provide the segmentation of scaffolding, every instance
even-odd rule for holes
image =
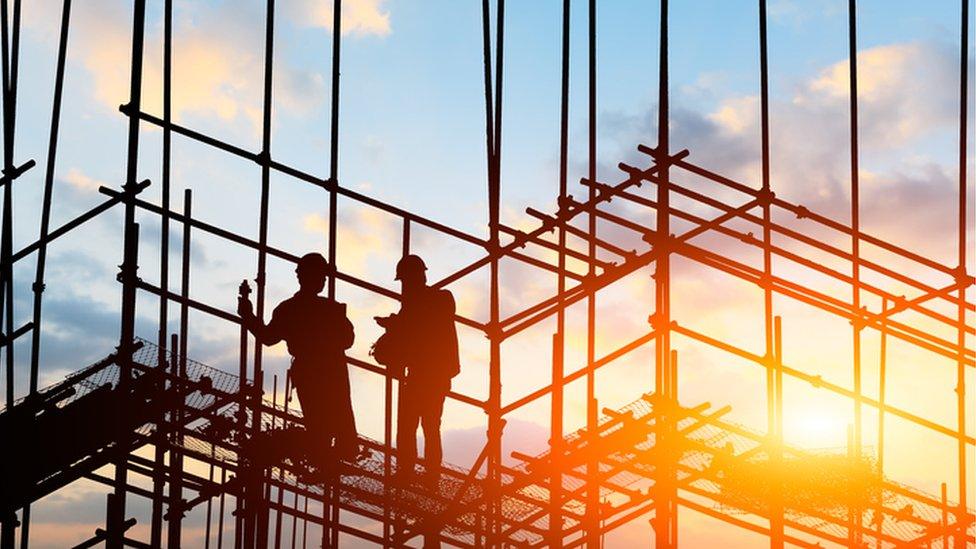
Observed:
[[[0,420],[0,435],[25,449],[0,455],[0,549],[28,546],[31,504],[81,478],[109,486],[104,526],[78,547],[178,547],[185,541],[181,523],[191,509],[206,507],[206,546],[263,547],[314,543],[335,547],[345,535],[388,547],[410,546],[424,536],[457,547],[602,546],[605,533],[648,515],[657,547],[678,547],[679,509],[691,510],[767,537],[771,546],[968,547],[976,544],[974,514],[967,499],[968,453],[976,443],[966,424],[966,373],[976,366],[976,352],[966,342],[976,331],[966,319],[976,308],[965,296],[974,279],[967,271],[967,173],[968,0],[961,0],[959,136],[958,264],[948,266],[860,230],[856,4],[849,0],[851,215],[847,224],[776,196],[770,176],[766,1],[759,0],[760,83],[762,170],[759,188],[713,172],[670,144],[668,0],[661,0],[657,144],[638,146],[646,165],[621,164],[619,181],[597,180],[596,0],[588,0],[588,173],[580,182],[586,198],[573,198],[567,185],[571,1],[563,0],[558,205],[555,212],[526,211],[538,223],[530,230],[507,226],[500,219],[505,0],[482,0],[488,233],[487,239],[397,207],[340,184],[338,166],[342,0],[333,0],[330,162],[327,177],[310,174],[275,160],[270,149],[276,2],[268,0],[265,29],[261,150],[252,152],[172,121],[173,1],[163,1],[163,117],[151,115],[142,106],[146,0],[133,0],[130,100],[119,109],[129,122],[126,174],[121,190],[103,187],[104,202],[54,230],[50,216],[72,1],[63,0],[39,238],[14,252],[12,185],[35,161],[19,162],[14,149],[21,0],[2,0],[4,158],[0,290],[7,394]],[[328,197],[328,260],[336,265],[338,197],[394,216],[401,221],[403,254],[410,253],[412,229],[423,228],[482,250],[482,257],[433,283],[442,288],[486,268],[489,276],[488,320],[458,316],[456,321],[486,335],[489,342],[487,399],[454,392],[448,397],[487,414],[487,443],[471,466],[442,465],[437,486],[424,487],[395,483],[394,406],[398,375],[367,357],[349,356],[349,364],[384,378],[384,441],[361,438],[365,459],[320,471],[303,455],[302,414],[279,400],[276,379],[269,400],[261,350],[241,327],[237,375],[188,359],[188,316],[191,309],[239,326],[239,316],[190,295],[191,236],[202,233],[256,252],[256,316],[264,319],[268,258],[296,262],[300,252],[273,247],[268,238],[272,173],[319,187]],[[124,210],[120,340],[115,352],[50,387],[38,388],[46,250],[51,242],[116,206]],[[759,499],[744,493],[738,476],[764,465],[779,470],[815,454],[784,444],[783,389],[785,377],[847,400],[855,412],[845,456],[850,463],[874,463],[860,497],[820,505],[797,497],[787,476],[774,476]],[[257,240],[194,218],[191,191],[185,190],[182,212],[170,207],[171,138],[175,134],[259,165],[261,172],[259,231]],[[763,292],[763,355],[695,329],[671,311],[672,258],[681,258],[748,283]],[[764,369],[768,425],[759,433],[728,420],[729,406],[682,401],[675,339],[723,352]],[[772,306],[777,295],[851,323],[853,384],[842,386],[790,365],[782,353],[782,321]],[[951,426],[885,402],[886,341],[897,341],[956,363],[955,424]],[[935,496],[884,476],[885,417],[896,417],[954,443],[958,461]],[[600,357],[596,353],[598,292],[645,268],[654,268],[655,301],[646,333]],[[554,318],[550,382],[508,402],[502,400],[501,346],[515,335]],[[595,372],[641,348],[654,347],[654,385],[622,409],[600,409]],[[539,455],[513,454],[518,466],[502,459],[506,417],[546,397],[551,404],[549,450]],[[556,292],[503,317],[499,264],[505,259],[557,278]],[[162,131],[161,202],[147,201],[138,163],[141,127]],[[139,278],[140,234],[137,213],[159,216],[161,227],[159,284]],[[13,264],[37,254],[32,319],[18,327],[14,317]],[[575,370],[565,365],[567,318],[578,303],[586,306],[585,362]],[[136,300],[141,291],[159,298],[159,330],[154,343],[135,334]],[[867,329],[880,337],[879,394],[864,393],[862,334]],[[26,396],[14,398],[14,340],[31,334],[30,386]],[[566,431],[564,389],[582,378],[586,387],[586,425]],[[328,278],[327,295],[337,296],[337,281],[396,301],[400,296],[383,286],[341,270]],[[148,539],[135,539],[126,504],[135,497],[151,502]],[[182,229],[182,262],[178,289],[170,281],[168,262],[172,225]],[[863,408],[877,414],[876,460],[866,459]],[[717,235],[762,257],[752,263],[701,235]],[[179,306],[179,334],[167,334],[169,304]],[[884,252],[892,264],[861,256],[862,244]],[[804,282],[811,275],[832,280],[830,289],[814,288]],[[895,262],[908,263],[926,276],[907,275]],[[787,259],[795,268],[774,273],[773,263]],[[911,288],[910,298],[893,292],[891,286]],[[129,477],[151,481],[149,490]],[[959,493],[947,493],[952,478]]]

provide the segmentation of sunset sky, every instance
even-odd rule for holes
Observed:
[[[478,236],[488,235],[480,1],[344,0],[343,20],[339,184]],[[959,2],[858,1],[862,230],[947,265],[957,266]],[[847,4],[842,0],[769,0],[771,181],[777,196],[847,223],[850,215]],[[690,161],[754,187],[760,186],[758,7],[755,1],[702,0],[671,3],[671,147],[690,150]],[[132,3],[122,0],[74,2],[54,195],[53,228],[104,200],[99,185],[118,188],[124,183],[127,121],[117,108],[128,100]],[[176,122],[255,152],[260,150],[265,5],[257,0],[175,1],[173,114]],[[502,170],[502,222],[525,229],[537,225],[525,208],[554,212],[558,169],[561,1],[509,0],[507,7]],[[122,210],[117,208],[53,243],[49,251],[41,359],[41,387],[110,353],[118,343]],[[655,145],[657,129],[658,4],[618,0],[598,6],[598,177],[609,184],[624,179],[616,164],[648,165],[637,144]],[[331,1],[279,0],[276,31],[272,157],[324,179],[329,168]],[[15,251],[37,238],[61,6],[58,0],[25,1],[16,143],[18,163],[33,157],[39,165],[16,182]],[[182,209],[183,188],[193,189],[193,216],[257,240],[260,176],[258,165],[174,135],[172,177],[174,210]],[[683,324],[756,353],[763,353],[762,293],[755,287],[684,260],[674,260],[673,314]],[[682,404],[732,405],[730,418],[761,432],[767,423],[763,369],[677,336]],[[775,312],[783,316],[785,363],[846,387],[851,385],[851,328],[845,320],[778,297]],[[949,427],[955,427],[955,362],[902,344],[889,344],[888,402]],[[392,275],[400,252],[400,221],[392,215],[339,198],[338,269],[397,291]],[[892,418],[887,433],[885,471],[893,479],[936,494],[942,481],[956,494],[955,441]],[[272,173],[270,244],[295,254],[327,248],[328,197],[324,190]],[[786,381],[786,441],[809,449],[844,448],[852,403],[801,382]],[[61,547],[84,540],[102,523],[105,488],[81,481],[34,506],[33,547]],[[232,312],[241,280],[255,277],[256,253],[194,232],[191,297]],[[598,295],[597,357],[646,333],[655,295],[649,269],[641,269]],[[570,193],[582,198],[587,164],[586,1],[573,1],[569,153]],[[506,342],[502,350],[503,402],[510,402],[550,382],[552,318]],[[599,372],[596,388],[601,407],[619,408],[653,389],[653,349],[649,344]],[[198,313],[190,314],[189,357],[236,372],[238,327]],[[444,420],[445,460],[468,468],[484,443],[485,414],[471,406],[449,401]],[[553,294],[555,277],[513,262],[503,262],[502,317]],[[415,227],[413,250],[423,256],[435,281],[481,256],[482,250]],[[549,398],[542,398],[509,416],[504,451],[542,452],[549,438]],[[370,318],[397,310],[394,302],[339,283],[338,298],[346,302],[358,336],[352,354],[363,359],[380,332]],[[687,511],[681,513],[683,546],[763,547],[763,538]],[[162,0],[149,0],[143,110],[161,114]],[[453,388],[480,399],[487,398],[487,340],[477,332],[461,328],[462,370]],[[382,440],[383,378],[354,369],[353,398],[360,432]],[[483,269],[452,286],[462,315],[488,320],[487,271]],[[161,131],[143,125],[139,177],[154,182],[142,197],[159,202]],[[139,275],[152,283],[159,279],[159,220],[143,214]],[[34,256],[15,265],[17,326],[31,318]],[[584,307],[569,310],[566,371],[579,369],[585,357]],[[291,295],[296,287],[291,265],[269,260],[268,307]],[[566,387],[566,430],[574,430],[586,423],[583,380]],[[869,331],[864,334],[864,393],[877,395],[878,337]],[[136,334],[155,340],[158,301],[140,292]],[[648,543],[651,528],[640,518],[607,538],[611,547]],[[17,396],[26,393],[30,338],[17,344]],[[266,352],[267,377],[284,375],[290,359],[282,344]],[[901,262],[891,268],[941,287],[951,282]],[[181,226],[174,225],[169,276],[178,282]],[[865,446],[875,445],[877,415],[865,409]],[[617,206],[631,218],[653,223],[653,213]],[[837,286],[801,274],[798,282],[837,291]],[[970,201],[968,234],[972,251],[974,211]],[[970,148],[969,194],[976,197]],[[969,130],[972,137],[973,96],[970,82]],[[786,273],[801,272],[785,262],[776,263]],[[968,368],[967,386],[976,386],[976,373]],[[969,398],[968,418],[976,414],[976,399]],[[873,248],[865,256],[891,260]],[[911,298],[913,290],[889,286]]]

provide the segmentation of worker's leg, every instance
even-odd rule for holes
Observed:
[[[359,451],[358,436],[356,430],[354,414],[351,399],[351,392],[347,370],[344,375],[340,375],[330,382],[327,397],[328,401],[330,429],[335,439],[335,449],[340,459],[354,460]]]
[[[450,379],[431,381],[431,386],[427,389],[421,420],[423,429],[425,445],[424,457],[428,473],[435,481],[442,461],[442,447],[440,430],[444,404],[446,396],[450,389]]]
[[[293,370],[291,378],[295,386],[295,390],[298,394],[298,402],[302,407],[302,417],[304,420],[306,432],[317,437],[325,433],[325,426],[322,422],[324,415],[321,409],[323,403],[321,398],[316,397],[314,384],[312,379],[304,372]]]
[[[422,400],[422,395],[418,395],[416,389],[408,383],[403,383],[399,394],[397,428],[398,473],[412,473],[417,458],[416,439],[416,433],[420,417],[420,404]]]
[[[324,407],[326,402],[324,395],[324,388],[321,383],[316,383],[316,378],[299,369],[293,369],[292,378],[302,410],[305,429],[309,438],[307,450],[308,456],[319,461],[326,456],[330,441],[331,433],[325,421],[326,415]]]
[[[341,459],[354,460],[359,452],[358,436],[356,430],[354,414],[351,401],[351,397],[348,393],[337,400],[336,415],[334,419],[335,444],[336,450]]]
[[[450,387],[450,379],[443,380],[430,380],[425,390],[421,421],[423,429],[425,445],[424,457],[425,463],[425,476],[424,483],[428,489],[434,491],[438,490],[442,457],[442,449],[440,428],[444,402]],[[435,513],[423,524],[424,534],[423,549],[437,549],[441,548],[440,535],[443,526]]]

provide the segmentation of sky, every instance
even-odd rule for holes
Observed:
[[[488,235],[480,1],[348,0],[344,1],[338,160],[340,185],[478,236]],[[865,0],[858,3],[861,229],[945,264],[957,265],[959,3]],[[771,183],[776,195],[847,223],[850,213],[847,11],[843,0],[769,0]],[[760,185],[758,8],[756,2],[701,0],[671,6],[671,146],[691,151],[690,161],[753,186]],[[54,228],[105,199],[97,187],[124,183],[127,121],[117,108],[128,99],[132,4],[121,0],[90,0],[73,6],[52,215]],[[256,153],[261,148],[264,6],[260,1],[175,1],[173,120]],[[503,223],[524,229],[535,225],[525,208],[554,211],[558,183],[561,4],[557,0],[521,0],[506,5],[501,214]],[[120,287],[114,278],[121,260],[121,210],[115,208],[50,246],[42,328],[41,387],[110,353],[118,342]],[[619,162],[647,165],[636,145],[656,143],[658,5],[628,0],[598,3],[597,179],[620,182]],[[276,17],[272,157],[323,179],[330,165],[331,2],[281,0]],[[16,154],[39,164],[15,183],[14,250],[37,239],[61,4],[54,0],[25,1]],[[258,165],[174,135],[172,207],[183,209],[183,189],[192,189],[194,217],[257,239],[260,175]],[[763,345],[761,292],[689,261],[675,261],[674,313],[684,324],[760,354]],[[764,373],[758,368],[677,337],[683,404],[732,405],[731,418],[757,430],[765,429]],[[851,383],[850,326],[842,320],[778,297],[773,307],[783,316],[785,362],[846,387]],[[398,218],[340,197],[337,267],[394,291],[393,270],[401,248]],[[955,425],[953,362],[891,343],[888,402],[946,425]],[[296,254],[325,249],[328,241],[328,198],[324,191],[273,172],[269,244]],[[892,418],[885,464],[890,478],[935,494],[944,480],[954,492],[955,446],[949,440]],[[240,280],[255,278],[256,254],[196,231],[192,237],[192,297],[232,312]],[[786,382],[787,441],[809,449],[844,447],[852,406],[804,383]],[[86,539],[101,522],[104,489],[81,482],[35,505],[32,538],[35,547],[59,547]],[[654,298],[648,270],[642,269],[598,294],[598,357],[645,333]],[[586,2],[572,3],[568,178],[571,194],[586,195],[576,182],[587,173]],[[549,382],[551,318],[507,342],[503,348],[503,402],[510,402]],[[653,388],[653,351],[645,345],[597,375],[599,405],[618,408]],[[238,328],[199,313],[190,313],[189,357],[236,372]],[[449,401],[444,421],[445,461],[469,467],[484,440],[485,415],[471,406]],[[479,257],[480,249],[414,226],[411,245],[438,279]],[[555,277],[510,261],[502,261],[502,316],[553,293]],[[363,359],[379,332],[370,317],[396,311],[394,302],[339,283],[338,298],[348,303],[357,338],[352,354]],[[549,435],[549,399],[544,397],[510,416],[504,451],[543,452]],[[763,540],[689,511],[681,513],[682,542],[690,546],[763,546]],[[162,0],[149,0],[143,110],[161,114]],[[454,389],[481,399],[487,396],[487,343],[479,333],[460,327],[463,366]],[[359,430],[381,440],[383,379],[371,373],[353,370],[353,396]],[[161,131],[143,124],[138,178],[153,181],[142,197],[159,203]],[[487,319],[487,275],[483,269],[451,286],[461,315]],[[159,281],[159,221],[141,214],[140,277]],[[15,266],[17,326],[31,317],[33,255]],[[584,319],[578,306],[569,312],[566,357],[573,371],[585,360]],[[291,266],[271,258],[268,277],[269,307],[295,290]],[[577,382],[566,388],[566,431],[585,424],[584,384]],[[155,340],[158,301],[140,292],[136,334]],[[865,334],[865,393],[877,395],[878,336]],[[607,539],[611,547],[647,542],[651,528],[640,518]],[[267,377],[284,376],[289,360],[283,345],[266,350]],[[26,392],[29,337],[17,344],[16,393]],[[935,285],[949,283],[911,265],[892,263],[894,269]],[[179,226],[171,239],[170,280],[179,275]],[[802,284],[837,289],[803,272]],[[863,254],[883,262],[893,259],[867,246]],[[968,243],[973,243],[973,204],[969,204]],[[971,148],[968,152],[970,197],[974,196]],[[773,268],[800,273],[796,266],[781,260]],[[739,253],[719,238],[702,241]],[[617,205],[628,216],[654,215]],[[973,96],[970,84],[969,130],[972,135]],[[865,427],[869,447],[877,433]]]

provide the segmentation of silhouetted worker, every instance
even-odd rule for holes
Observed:
[[[338,459],[355,460],[359,450],[351,399],[349,378],[345,350],[352,346],[354,339],[353,326],[346,315],[346,305],[319,295],[332,268],[321,254],[309,253],[299,259],[296,269],[300,289],[294,295],[281,303],[274,309],[270,323],[265,325],[253,315],[251,301],[245,296],[239,297],[238,312],[246,328],[264,345],[275,345],[283,339],[292,358],[290,373],[303,411],[306,431],[313,437],[315,445],[309,450],[311,455],[323,460],[333,448]]]
[[[395,333],[399,344],[397,366],[406,369],[406,379],[401,385],[397,423],[398,477],[409,478],[413,473],[417,458],[416,434],[419,425],[423,428],[425,447],[424,451],[426,478],[428,484],[435,485],[439,477],[439,469],[442,459],[440,428],[444,402],[451,386],[451,380],[460,371],[457,336],[454,320],[455,302],[452,294],[447,290],[427,286],[426,267],[421,258],[415,255],[407,255],[397,263],[395,279],[401,282],[401,310],[396,314],[384,318],[376,317],[376,321],[390,332]]]

